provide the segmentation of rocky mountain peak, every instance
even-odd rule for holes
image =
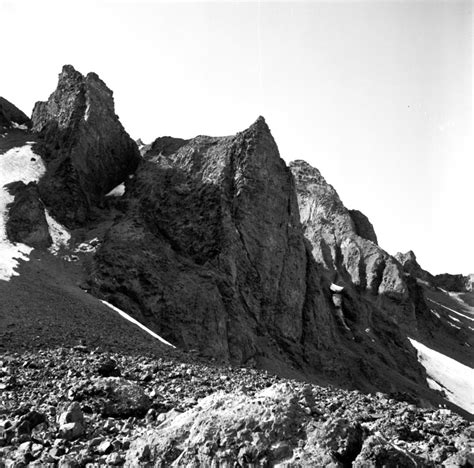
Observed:
[[[70,227],[82,224],[87,220],[93,208],[100,205],[105,194],[124,181],[127,176],[137,168],[140,156],[137,146],[124,129],[115,113],[113,97],[113,93],[95,72],[84,76],[70,65],[65,65],[60,73],[57,87],[46,102],[37,102],[32,114],[33,130],[38,133],[41,144],[38,149],[48,164],[46,174],[39,183],[40,195],[55,217],[64,224]]]

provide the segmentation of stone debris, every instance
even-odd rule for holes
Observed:
[[[0,383],[4,385],[0,397],[0,467],[41,466],[66,467],[97,466],[234,466],[329,466],[337,467],[420,466],[468,467],[474,463],[474,458],[470,444],[474,435],[474,425],[447,409],[421,408],[380,393],[374,395],[282,379],[263,371],[225,365],[212,365],[191,353],[182,358],[128,355],[74,347],[16,353],[4,353],[0,359]],[[120,376],[103,376],[112,373]]]

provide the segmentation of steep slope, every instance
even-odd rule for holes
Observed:
[[[366,217],[360,212],[347,210],[333,187],[327,183],[318,170],[304,161],[298,160],[289,164],[295,178],[301,217],[305,235],[311,243],[313,254],[317,262],[330,272],[334,280],[355,285],[359,291],[367,291],[401,300],[408,299],[408,288],[403,278],[403,274],[397,262],[389,255],[377,246],[377,239],[372,226]]]
[[[31,127],[31,122],[29,118],[19,109],[14,105],[4,98],[0,96],[0,130],[5,129],[15,128],[24,129]]]
[[[157,140],[146,155],[134,178],[127,182],[123,203],[127,204],[123,217],[111,227],[95,257],[90,282],[92,292],[126,311],[183,349],[196,349],[205,354],[238,363],[251,363],[283,373],[329,380],[366,389],[384,388],[388,391],[404,390],[415,394],[424,383],[422,369],[416,360],[416,353],[400,330],[392,308],[371,298],[361,298],[356,290],[338,295],[331,291],[331,278],[317,266],[301,227],[293,176],[282,160],[266,123],[261,117],[250,128],[235,136],[218,138],[200,136],[188,141],[169,138]],[[402,278],[398,278],[401,287],[387,275],[382,289],[403,297],[406,286]],[[413,315],[412,303],[399,307],[400,317]],[[387,254],[380,254],[387,264],[385,271],[389,272],[392,264]],[[397,273],[399,265],[393,261],[393,267]]]
[[[46,102],[36,102],[32,117],[33,131],[37,133],[42,143],[37,149],[46,161],[47,169],[38,186],[41,198],[56,219],[70,228],[82,225],[92,216],[94,207],[101,206],[104,196],[136,169],[139,159],[139,152],[135,143],[124,130],[115,113],[112,92],[95,73],[89,73],[85,77],[69,65],[65,65],[59,77],[58,86]]]

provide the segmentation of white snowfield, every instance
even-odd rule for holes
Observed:
[[[8,240],[6,233],[7,211],[7,205],[15,199],[4,186],[12,182],[21,181],[26,183],[38,181],[45,171],[45,166],[41,158],[33,152],[31,146],[33,142],[28,142],[26,145],[11,149],[5,153],[0,155],[0,280],[8,281],[12,276],[19,275],[15,270],[19,263],[19,260],[28,260],[30,254],[33,249],[25,244],[19,243],[13,243]],[[49,226],[50,234],[53,240],[53,250],[69,240],[67,231],[45,212]]]
[[[46,218],[49,228],[49,232],[52,239],[52,244],[48,249],[52,254],[57,254],[60,249],[64,247],[68,246],[71,236],[64,226],[57,222],[49,213],[47,209],[45,209],[45,214]]]
[[[410,342],[414,346],[418,353],[418,361],[425,367],[427,374],[427,382],[430,388],[437,390],[443,390],[448,400],[474,415],[474,369],[467,366],[443,354],[431,349],[423,344],[413,339],[409,338]]]
[[[132,323],[136,325],[150,335],[164,344],[169,346],[173,348],[177,348],[176,347],[151,330],[129,315],[120,309],[107,302],[108,301],[101,300],[102,303],[113,310],[118,313],[127,320]]]

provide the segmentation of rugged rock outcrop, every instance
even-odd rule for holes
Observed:
[[[46,217],[44,206],[40,200],[36,183],[30,183],[27,185],[22,182],[18,182],[10,185],[9,189],[10,193],[15,197],[9,208],[9,213],[6,224],[6,232],[9,239],[13,242],[20,242],[36,248],[46,248],[50,246],[52,242]]]
[[[472,281],[471,276],[465,276],[461,274],[450,274],[446,273],[437,275],[433,275],[422,268],[419,264],[413,251],[409,251],[406,253],[397,253],[395,257],[403,267],[404,271],[414,277],[423,280],[433,287],[437,287],[452,292],[467,292],[472,290]]]
[[[94,207],[100,205],[105,194],[125,180],[127,176],[135,170],[140,158],[137,146],[125,131],[115,114],[112,92],[95,73],[90,73],[85,77],[71,66],[65,65],[60,75],[57,88],[46,102],[37,102],[32,114],[33,131],[38,133],[43,144],[36,147],[47,163],[47,171],[39,183],[39,191],[42,199],[56,219],[68,227],[80,226],[88,219]]]
[[[422,280],[434,284],[435,279],[433,275],[423,269],[419,264],[416,257],[415,252],[411,251],[411,250],[405,253],[398,252],[395,256],[402,266],[404,271],[412,276],[412,277],[421,279]]]
[[[6,99],[0,96],[0,128],[17,128],[23,126],[25,129],[31,127],[31,122],[29,118],[20,110]]]
[[[378,245],[377,237],[373,226],[369,219],[361,212],[357,210],[348,210],[355,227],[355,231],[357,235]]]
[[[276,145],[264,120],[260,118],[247,130],[233,137],[216,138],[200,136],[189,141],[166,138],[155,141],[127,189],[129,207],[126,216],[111,229],[96,256],[96,267],[92,276],[95,291],[159,330],[167,339],[186,348],[196,347],[212,355],[244,362],[257,356],[264,357],[266,349],[293,351],[296,357],[303,355],[302,349],[312,329],[319,328],[321,332],[315,342],[329,343],[334,327],[327,299],[320,290],[318,275],[302,234],[292,176],[278,152]]]
[[[396,261],[376,244],[376,237],[372,226],[366,217],[359,212],[349,212],[343,204],[334,188],[325,181],[318,170],[300,159],[289,164],[295,179],[301,218],[305,234],[311,243],[314,257],[331,275],[334,281],[354,284],[361,292],[366,290],[374,294],[384,295],[399,300],[406,300],[408,296],[408,289],[403,277],[402,270]]]
[[[434,283],[436,286],[452,292],[465,292],[470,291],[473,289],[471,276],[465,276],[461,274],[450,274],[446,273],[444,274],[440,274],[435,276]]]
[[[342,294],[336,303],[330,290],[331,278],[317,266],[301,226],[294,182],[291,172],[279,155],[277,147],[263,118],[259,118],[251,127],[235,136],[217,138],[200,136],[188,141],[168,138],[159,139],[145,156],[133,179],[129,180],[123,201],[127,206],[124,214],[109,230],[96,254],[90,277],[91,291],[129,313],[174,344],[185,349],[197,349],[203,354],[238,363],[252,363],[284,373],[296,372],[300,375],[320,375],[364,388],[374,388],[378,385],[393,391],[398,383],[404,388],[423,383],[423,375],[414,352],[402,334],[392,309],[372,298],[364,299],[354,291]],[[406,284],[397,275],[399,266],[374,244],[353,234],[357,241],[371,246],[381,258],[383,279],[376,290],[395,292],[398,301]],[[399,305],[397,313],[408,320],[413,316],[413,304]],[[344,211],[349,228],[354,229],[350,216]]]

